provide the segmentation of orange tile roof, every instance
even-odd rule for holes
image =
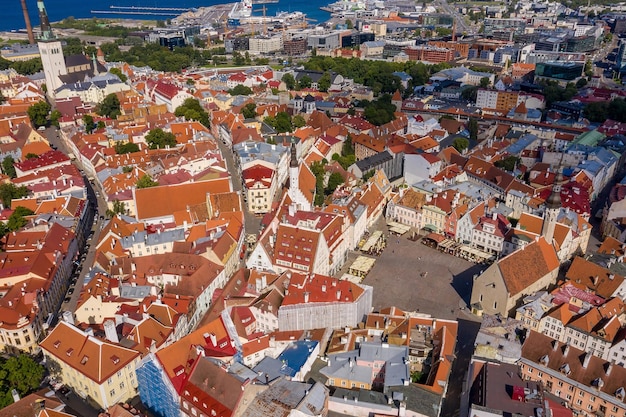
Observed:
[[[498,261],[497,265],[501,273],[507,289],[510,295],[517,295],[538,280],[559,267],[559,259],[552,245],[548,244],[542,236],[538,240],[529,244],[522,249],[516,251]]]
[[[324,303],[355,302],[364,292],[363,288],[349,281],[317,274],[308,275],[297,273],[293,273],[289,285],[289,292],[285,296],[282,306],[301,304],[305,304],[305,294],[308,294],[308,303]]]
[[[575,257],[572,262],[566,274],[566,279],[570,280],[572,284],[580,288],[589,289],[596,292],[600,296],[606,299],[610,298],[624,280],[624,277],[613,273],[609,270],[581,257]]]
[[[107,341],[100,340],[81,331],[65,322],[61,321],[40,344],[40,347],[61,362],[66,364],[98,384],[102,384],[111,376],[134,360],[139,359],[139,353],[134,350],[125,348]]]
[[[232,191],[229,178],[218,178],[218,179],[182,184],[154,187],[139,189],[135,190],[135,200],[138,219],[146,219],[167,216],[178,211],[185,211],[189,205],[201,204],[206,202],[207,193],[224,193]]]

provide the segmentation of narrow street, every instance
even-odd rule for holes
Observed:
[[[247,203],[244,198],[243,182],[239,168],[235,161],[234,154],[231,148],[225,144],[220,140],[216,138],[215,140],[223,156],[227,166],[228,171],[231,175],[233,190],[240,192],[242,200],[242,205],[244,210],[245,224],[245,233],[248,235],[253,234],[257,237],[260,230],[261,220],[262,218],[250,212],[247,207]]]

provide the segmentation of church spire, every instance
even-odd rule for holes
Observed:
[[[295,141],[292,141],[291,146],[291,152],[290,167],[293,168],[298,168],[298,161],[296,151]]]
[[[41,40],[45,41],[55,39],[49,20],[45,7],[43,0],[38,0],[37,3],[39,15],[41,32]]]

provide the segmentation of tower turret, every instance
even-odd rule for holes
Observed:
[[[550,245],[554,237],[554,233],[559,213],[562,203],[560,194],[561,192],[561,186],[563,182],[563,175],[560,169],[555,178],[550,196],[545,200],[545,210],[542,227],[542,235]]]

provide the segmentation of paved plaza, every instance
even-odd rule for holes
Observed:
[[[470,298],[473,275],[485,269],[486,265],[477,265],[470,262],[425,246],[421,241],[413,241],[408,239],[409,234],[398,237],[387,232],[385,225],[379,223],[378,230],[383,230],[388,237],[387,246],[379,256],[375,257],[377,263],[361,283],[374,287],[373,306],[374,311],[391,305],[407,311],[417,311],[441,318],[476,318],[467,312],[466,306]],[[354,252],[350,255],[345,270],[360,253]]]

